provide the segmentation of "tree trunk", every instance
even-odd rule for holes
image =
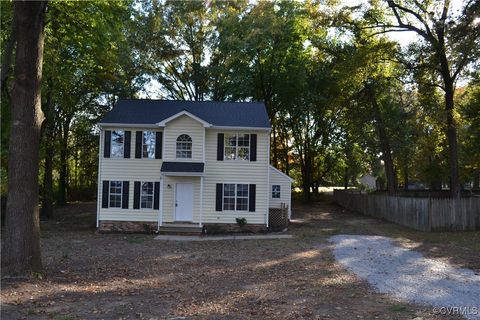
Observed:
[[[391,152],[391,148],[390,143],[385,127],[379,105],[378,104],[372,88],[370,91],[370,97],[372,105],[379,139],[380,143],[380,147],[385,168],[385,172],[387,181],[387,191],[389,195],[394,195],[396,191],[396,179],[394,166],[392,157]]]
[[[46,5],[45,1],[31,2],[19,2],[14,2],[14,16],[16,20],[17,40],[13,90],[12,95],[12,123],[9,143],[8,186],[9,192],[7,202],[5,237],[2,262],[4,275],[28,276],[33,272],[40,272],[42,268],[40,245],[40,231],[38,205],[38,186],[40,134],[43,115],[41,108],[41,92],[40,88],[42,71],[44,36],[44,22]]]
[[[454,116],[454,92],[453,83],[448,83],[448,81],[445,81],[445,102],[447,114],[447,132],[446,132],[449,148],[449,156],[450,178],[450,192],[452,197],[460,197],[460,185],[458,165],[458,148],[457,137],[456,122]]]
[[[405,158],[404,161],[404,189],[407,190],[408,190],[409,178],[409,174],[407,158]]]
[[[346,190],[348,189],[349,177],[349,173],[348,166],[345,167],[344,176],[344,189]]]
[[[63,205],[67,204],[68,184],[68,173],[67,152],[68,144],[69,130],[71,119],[70,117],[64,121],[62,128],[62,138],[60,152],[60,164],[59,183],[58,204]]]

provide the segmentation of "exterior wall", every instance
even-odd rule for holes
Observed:
[[[275,169],[271,167],[269,169],[270,174],[269,205],[270,208],[280,208],[282,203],[288,205],[289,214],[289,218],[291,218],[291,183],[290,179],[286,177]],[[272,198],[272,185],[280,185],[280,198]]]
[[[174,205],[175,199],[175,183],[192,183],[194,188],[193,211],[193,223],[200,223],[200,177],[170,177],[168,176],[163,178],[163,222],[171,222],[175,221],[175,209]]]
[[[206,129],[206,154],[204,192],[204,203],[203,222],[212,224],[221,223],[236,223],[236,218],[246,218],[248,224],[266,224],[268,215],[268,172],[269,161],[268,157],[269,143],[269,132],[250,130],[239,131],[212,129]],[[233,183],[256,184],[256,201],[255,212],[243,211],[215,211],[216,197],[216,183]],[[236,133],[238,132],[251,133],[257,133],[257,161],[235,160],[231,160],[217,161],[217,133]]]
[[[186,115],[183,115],[167,123],[165,127],[165,133],[163,151],[164,149],[164,161],[180,161],[203,162],[204,138],[204,128],[202,124]],[[192,139],[192,159],[176,159],[176,139],[183,134],[188,134]]]
[[[141,128],[108,128],[108,130],[123,130],[132,132],[131,145],[131,158],[103,158],[104,130],[101,130],[100,137],[99,160],[99,179],[97,203],[99,213],[98,218],[101,222],[102,220],[121,221],[158,221],[158,210],[148,209],[133,209],[134,191],[134,181],[144,181],[153,182],[160,181],[160,171],[162,159],[135,159],[135,146],[136,138],[135,131],[147,130],[162,131],[161,129]],[[115,208],[101,208],[102,196],[102,180],[108,180],[129,181],[129,209]]]
[[[268,221],[268,211],[270,194],[269,177],[269,132],[265,130],[241,130],[205,129],[202,124],[186,116],[182,116],[167,123],[164,129],[163,146],[163,159],[135,159],[135,131],[145,130],[162,131],[162,129],[140,128],[108,128],[108,130],[127,130],[132,132],[131,149],[131,158],[103,158],[104,129],[100,133],[98,203],[98,226],[110,226],[105,222],[114,221],[158,222],[159,218],[159,210],[147,209],[133,209],[134,193],[134,181],[149,181],[154,182],[161,181],[163,193],[160,197],[163,214],[162,223],[175,221],[174,212],[175,182],[192,182],[194,186],[194,203],[193,222],[208,224],[236,224],[236,218],[246,218],[249,225],[266,225]],[[203,209],[202,215],[200,196],[200,177],[164,177],[160,181],[160,169],[163,161],[179,161],[175,158],[176,140],[180,134],[189,134],[192,139],[192,158],[187,161],[205,162]],[[216,183],[233,183],[256,184],[256,201],[255,212],[243,211],[216,211]],[[257,134],[257,161],[235,160],[217,161],[217,133],[223,133],[227,134],[236,132],[253,133]],[[113,208],[101,208],[102,198],[102,180],[129,181],[129,209]]]

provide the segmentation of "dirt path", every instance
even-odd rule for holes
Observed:
[[[152,235],[103,235],[94,233],[95,204],[79,204],[65,207],[58,211],[58,219],[42,224],[42,247],[45,271],[42,279],[24,281],[9,279],[2,279],[2,319],[165,319],[179,317],[190,319],[410,319],[418,317],[425,319],[447,319],[433,314],[430,308],[404,303],[375,292],[366,284],[335,262],[328,239],[331,235],[341,233],[369,233],[361,217],[342,212],[338,207],[327,204],[316,204],[294,208],[294,221],[290,228],[296,239],[182,243],[155,241]],[[352,218],[363,222],[351,225]]]

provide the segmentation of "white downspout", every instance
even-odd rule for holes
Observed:
[[[270,134],[271,132],[271,128],[268,132],[268,139],[267,158],[267,183],[266,202],[267,206],[265,219],[265,223],[267,228],[269,227],[269,205],[271,188],[270,185],[270,142],[271,138]]]
[[[157,230],[158,232],[160,228],[163,224],[163,197],[164,183],[164,179],[162,175],[160,175],[160,189],[159,191],[160,195],[159,199],[160,203],[159,206],[158,221]]]
[[[103,187],[101,181],[101,169],[103,148],[102,144],[102,140],[103,132],[104,132],[101,127],[99,127],[100,131],[99,138],[99,161],[98,165],[97,182],[97,205],[96,226],[97,230],[99,227],[99,220],[101,204],[100,205],[100,200],[102,193],[102,191],[101,191]]]
[[[202,227],[203,213],[203,196],[204,182],[204,178],[202,175],[200,178],[200,217],[199,226]]]

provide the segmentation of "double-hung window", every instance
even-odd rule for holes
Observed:
[[[155,142],[156,137],[156,133],[153,131],[143,131],[142,146],[142,157],[145,158],[149,158],[154,159],[155,157],[155,146],[156,140]]]
[[[153,182],[142,182],[141,185],[141,208],[144,209],[151,209],[153,208],[153,204],[154,186]]]
[[[249,160],[250,146],[250,134],[225,134],[224,141],[224,160],[236,160],[238,159],[243,160]]]
[[[111,132],[111,157],[115,157],[119,158],[124,157],[124,134],[125,134],[123,130],[115,130]]]
[[[272,185],[272,198],[280,198],[280,192],[281,194],[280,189],[281,191],[280,185]]]
[[[109,196],[109,207],[117,208],[121,208],[122,206],[122,181],[110,181]]]
[[[249,189],[248,184],[223,184],[223,210],[232,211],[247,211],[248,209],[249,194]]]

